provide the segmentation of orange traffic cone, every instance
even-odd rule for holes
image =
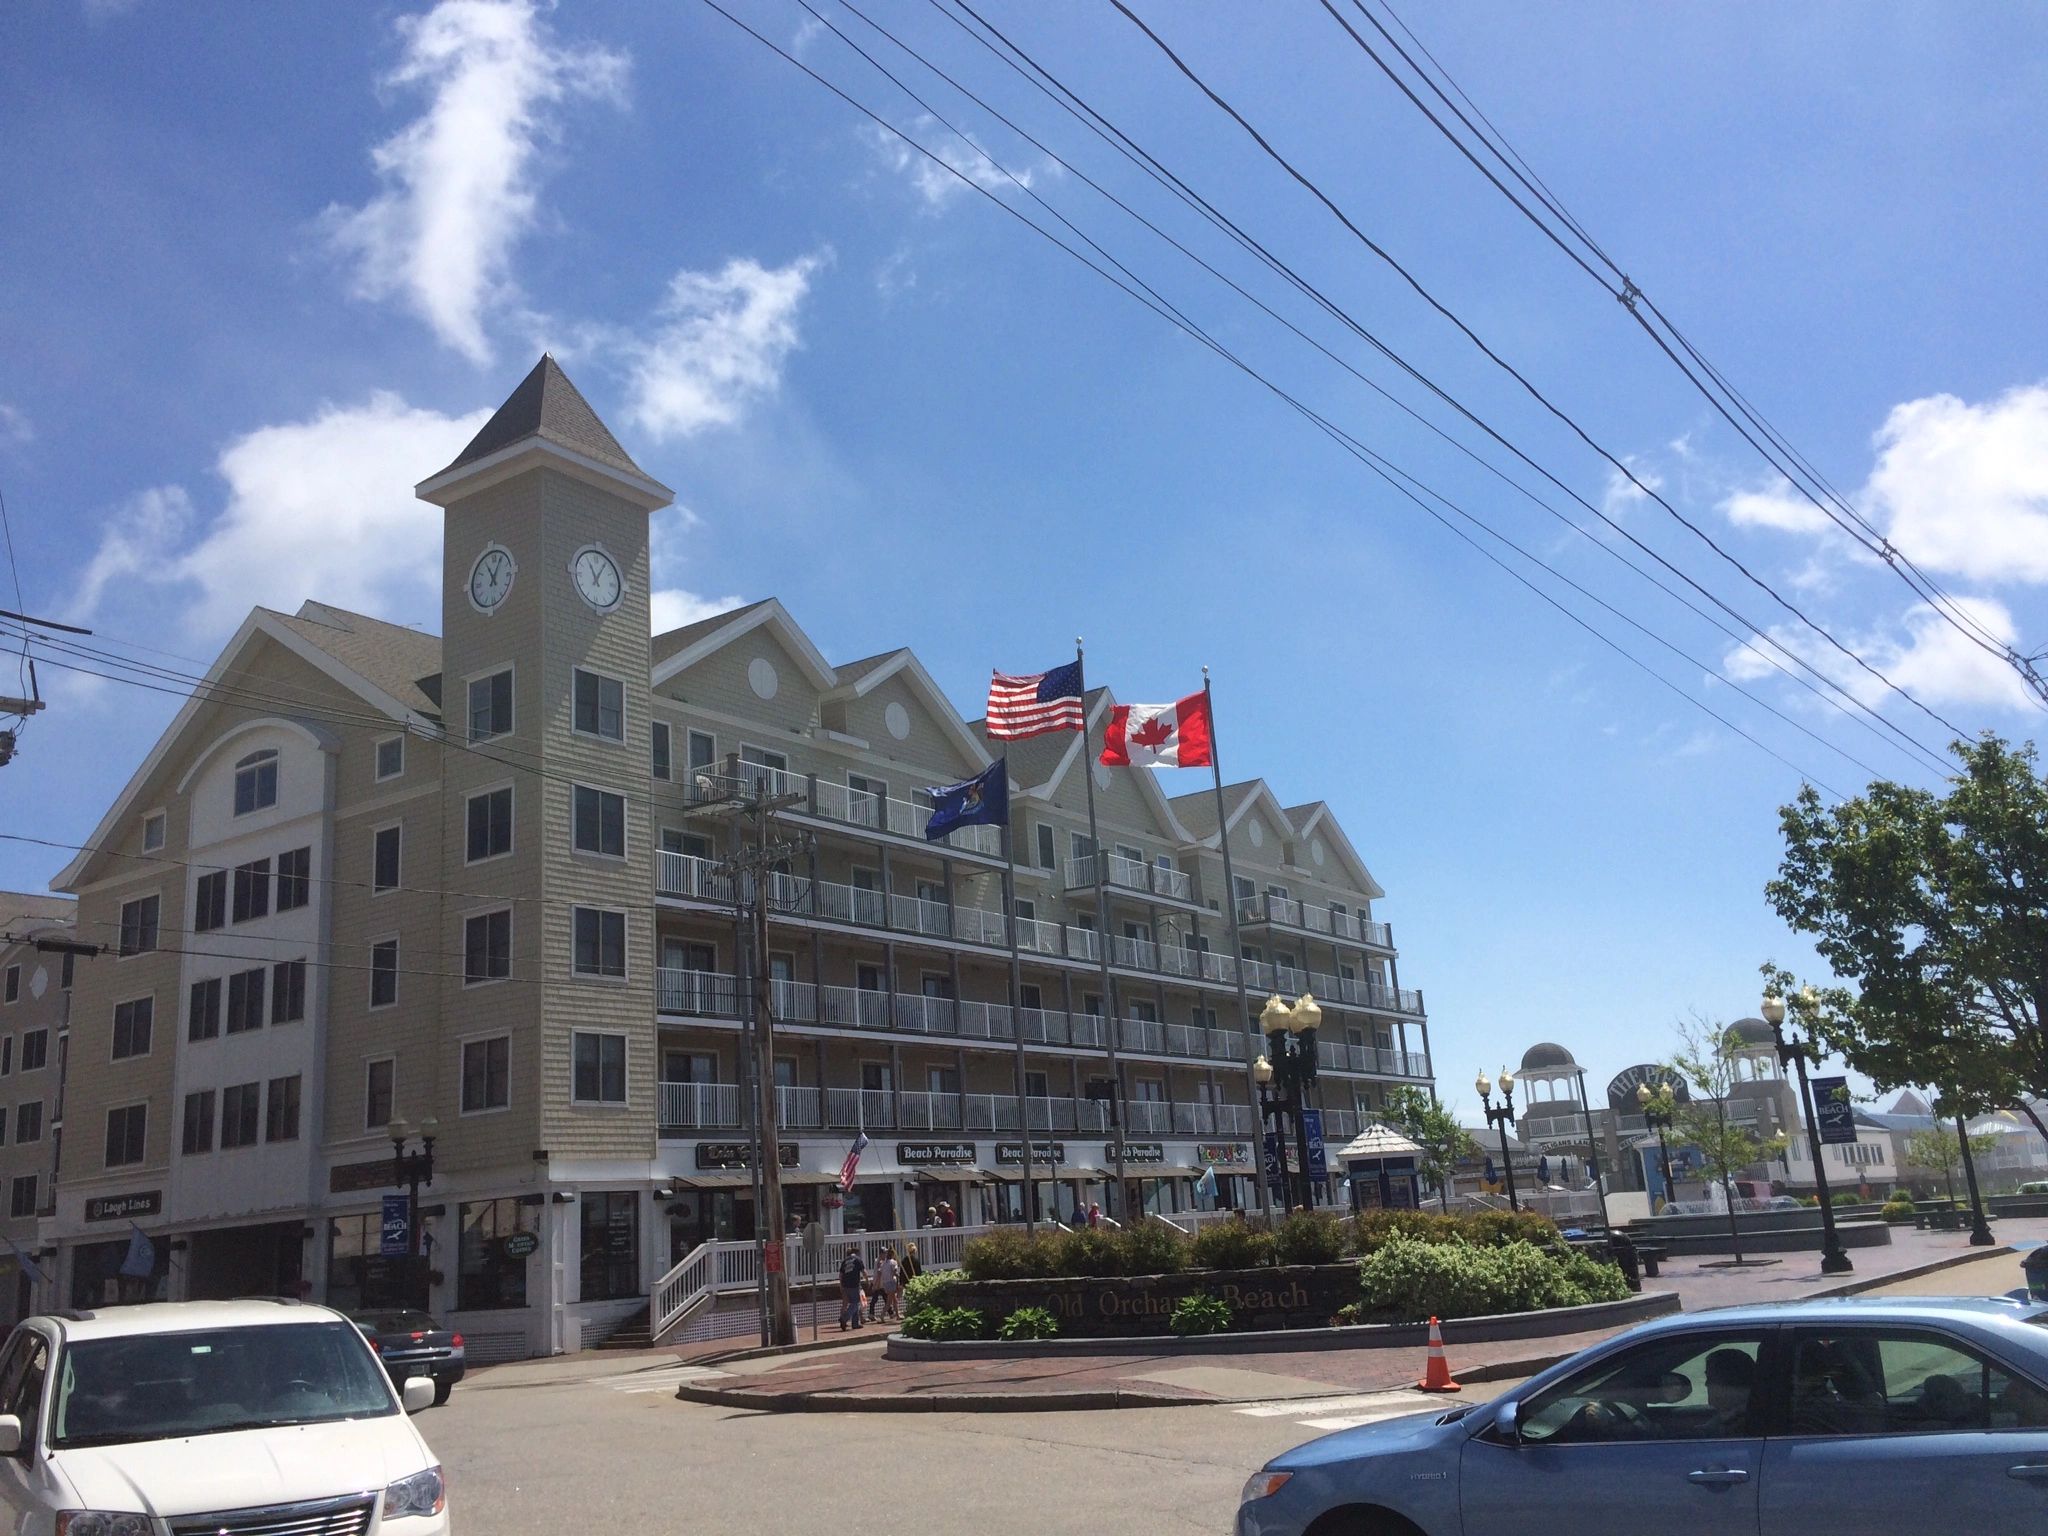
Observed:
[[[1462,1390],[1460,1384],[1452,1379],[1446,1359],[1439,1320],[1433,1315],[1429,1320],[1430,1327],[1425,1375],[1416,1385],[1417,1389],[1428,1392],[1454,1392]]]

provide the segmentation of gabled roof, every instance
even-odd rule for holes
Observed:
[[[760,627],[768,627],[805,672],[813,687],[822,693],[835,687],[837,680],[834,670],[778,600],[771,597],[660,637],[663,643],[688,633],[688,638],[674,646],[654,666],[651,685],[658,687],[672,677]]]
[[[1213,842],[1218,825],[1216,813],[1214,789],[1173,796],[1172,804],[1176,815],[1197,841]],[[1235,826],[1244,809],[1256,795],[1262,784],[1261,780],[1249,780],[1223,786],[1222,794],[1231,825]]]
[[[836,683],[823,697],[844,700],[863,697],[892,678],[901,677],[959,749],[967,762],[983,768],[994,760],[979,734],[963,723],[956,708],[909,648],[899,648],[835,668]]]
[[[442,646],[439,636],[308,599],[295,616],[272,612],[272,618],[423,716],[438,719]]]
[[[441,473],[467,466],[527,438],[543,438],[616,468],[644,475],[551,355],[546,353],[469,443]]]
[[[1034,738],[1022,743],[1010,742],[992,743],[991,751],[1049,744],[1053,758],[1049,771],[1034,788],[1030,782],[1045,761],[1040,754],[1027,761],[1012,751],[1010,773],[1013,781],[1027,785],[1026,794],[1041,800],[1051,800],[1082,756],[1084,743],[1093,749],[1102,739],[1096,728],[1109,714],[1115,701],[1107,688],[1088,690],[1086,697],[1087,731]],[[1162,790],[1153,769],[1127,769],[1139,780],[1141,797],[1150,803],[1167,835],[1183,843],[1193,841]],[[977,735],[986,738],[986,719],[974,722]]]
[[[763,599],[728,610],[653,636],[651,644],[652,661],[657,665],[724,625],[765,605],[770,599]]]
[[[76,902],[70,897],[44,894],[0,891],[0,930],[31,931],[70,925],[75,921]]]
[[[1385,895],[1326,802],[1318,801],[1287,809],[1285,814],[1296,829],[1298,843],[1308,847],[1318,835],[1334,843],[1341,860],[1349,864],[1361,888],[1372,898],[1377,899]],[[1308,868],[1313,872],[1313,863]]]

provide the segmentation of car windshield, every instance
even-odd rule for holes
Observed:
[[[384,1373],[353,1326],[332,1322],[286,1324],[87,1339],[71,1343],[63,1352],[51,1426],[53,1450],[388,1415],[398,1411]]]
[[[418,1311],[357,1312],[354,1317],[359,1326],[377,1334],[409,1333],[440,1331],[443,1326],[429,1314]]]

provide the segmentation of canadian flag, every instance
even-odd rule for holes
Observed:
[[[1213,735],[1206,693],[1196,693],[1169,704],[1135,704],[1114,706],[1099,762],[1112,767],[1209,767],[1213,761]]]

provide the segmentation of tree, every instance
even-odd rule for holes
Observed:
[[[1471,1138],[1459,1124],[1455,1115],[1428,1092],[1410,1085],[1393,1089],[1386,1098],[1385,1118],[1421,1149],[1417,1168],[1425,1181],[1436,1186],[1444,1209],[1448,1212],[1448,1192],[1453,1170],[1459,1161],[1477,1150]]]
[[[1729,1102],[1739,1080],[1737,1062],[1746,1045],[1734,1030],[1696,1016],[1677,1026],[1681,1049],[1670,1065],[1692,1088],[1692,1097],[1674,1108],[1674,1129],[1679,1140],[1698,1149],[1707,1170],[1720,1181],[1726,1198],[1735,1264],[1744,1264],[1732,1178],[1738,1171],[1777,1156],[1784,1146],[1783,1136],[1764,1137],[1730,1119]]]
[[[1859,797],[1827,809],[1810,785],[1780,811],[1785,853],[1777,876],[1765,889],[1772,906],[1795,931],[1808,934],[1837,977],[1854,984],[1817,990],[1805,1021],[1824,1044],[1885,1089],[1922,1082],[1936,1085],[1952,1114],[2016,1107],[2047,1137],[2048,1129],[2028,1098],[2048,1098],[2048,790],[2031,743],[2015,748],[1989,734],[1951,747],[1961,766],[1944,795],[1877,780]],[[1766,978],[1794,998],[1793,978],[1771,966]]]
[[[1941,1176],[1947,1188],[1950,1205],[1955,1203],[1954,1177],[1962,1169],[1962,1151],[1959,1139],[1943,1126],[1939,1125],[1910,1133],[1899,1159],[1903,1166],[1923,1169]],[[1972,1159],[1985,1158],[1996,1150],[1998,1137],[1981,1133],[1970,1136],[1969,1142]]]

